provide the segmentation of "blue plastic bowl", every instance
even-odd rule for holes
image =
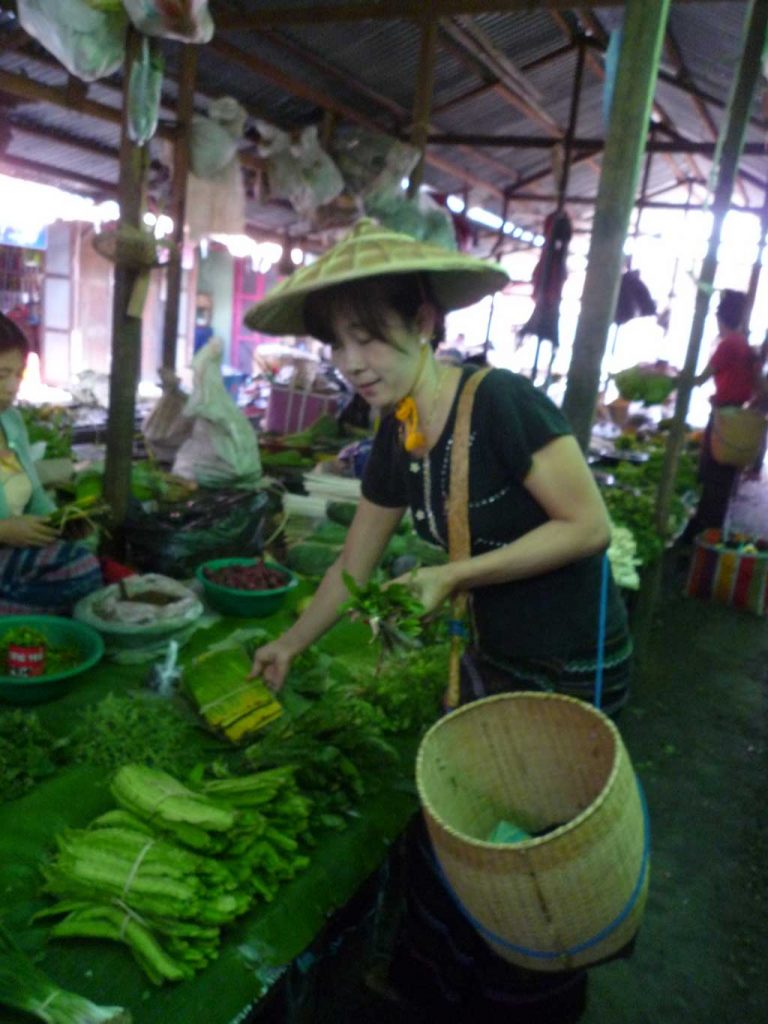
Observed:
[[[9,675],[5,664],[0,664],[0,700],[15,704],[31,704],[53,699],[70,691],[82,674],[100,660],[104,652],[104,644],[100,635],[92,628],[82,623],[70,619],[44,615],[12,615],[0,617],[0,647],[4,646],[6,635],[21,626],[36,630],[44,636],[49,644],[55,647],[74,648],[81,656],[77,664],[46,675],[34,677],[21,677]]]
[[[213,570],[230,566],[251,565],[262,560],[256,557],[230,557],[206,561],[197,568],[195,575],[202,585],[207,602],[216,610],[227,616],[244,617],[266,617],[277,612],[284,603],[289,592],[298,585],[298,578],[291,570],[277,563],[267,560],[265,564],[283,574],[287,581],[285,586],[269,590],[249,590],[226,587],[216,583],[207,576],[205,570]]]

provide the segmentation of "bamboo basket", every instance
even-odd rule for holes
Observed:
[[[642,918],[649,880],[649,842],[646,812],[630,759],[616,727],[603,713],[576,699],[557,694],[525,693],[504,694],[473,702],[442,718],[424,736],[417,755],[416,778],[421,804],[440,870],[459,905],[492,949],[505,960],[536,971],[558,971],[587,965],[612,957],[634,937]],[[531,834],[558,826],[540,837],[505,845],[486,841],[500,819],[514,820]]]
[[[754,463],[760,454],[768,426],[765,413],[759,410],[750,408],[722,407],[715,409],[711,434],[711,453],[716,462],[741,469],[745,469]]]

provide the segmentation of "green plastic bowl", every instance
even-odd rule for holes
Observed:
[[[56,698],[68,692],[75,684],[79,676],[98,662],[104,653],[104,644],[100,635],[92,628],[84,624],[70,619],[44,615],[11,615],[0,617],[0,645],[4,644],[4,636],[13,629],[24,627],[36,630],[43,634],[50,645],[61,647],[72,647],[80,652],[81,659],[78,664],[47,675],[36,677],[21,677],[5,674],[6,666],[2,665],[3,672],[0,676],[0,700],[15,704],[32,704]]]
[[[205,573],[206,568],[213,570],[230,566],[251,565],[261,560],[255,557],[230,557],[206,561],[197,567],[195,575],[202,585],[207,602],[216,610],[225,615],[239,617],[266,617],[278,611],[284,603],[289,592],[298,585],[298,579],[292,571],[280,564],[266,560],[266,565],[282,573],[288,581],[285,586],[269,590],[246,590],[222,586],[209,579]]]

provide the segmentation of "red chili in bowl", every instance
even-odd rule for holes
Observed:
[[[205,568],[204,573],[207,579],[220,586],[241,590],[258,591],[266,591],[285,587],[290,579],[283,573],[267,565],[261,561],[246,564],[225,566],[217,568]]]

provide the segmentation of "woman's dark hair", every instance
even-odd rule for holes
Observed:
[[[430,340],[433,350],[444,338],[444,315],[432,296],[427,275],[416,273],[378,275],[330,286],[308,295],[304,304],[304,320],[309,334],[321,341],[331,344],[339,342],[332,324],[340,311],[348,315],[373,338],[389,342],[387,311],[394,311],[408,328],[413,326],[418,311],[426,302],[432,306],[436,314],[435,329]]]
[[[742,326],[747,302],[747,296],[744,292],[728,289],[724,289],[721,293],[721,297],[717,309],[717,315],[726,327],[735,330]]]
[[[25,358],[29,353],[30,346],[26,337],[16,323],[4,314],[0,312],[0,353],[16,350],[20,351]]]

